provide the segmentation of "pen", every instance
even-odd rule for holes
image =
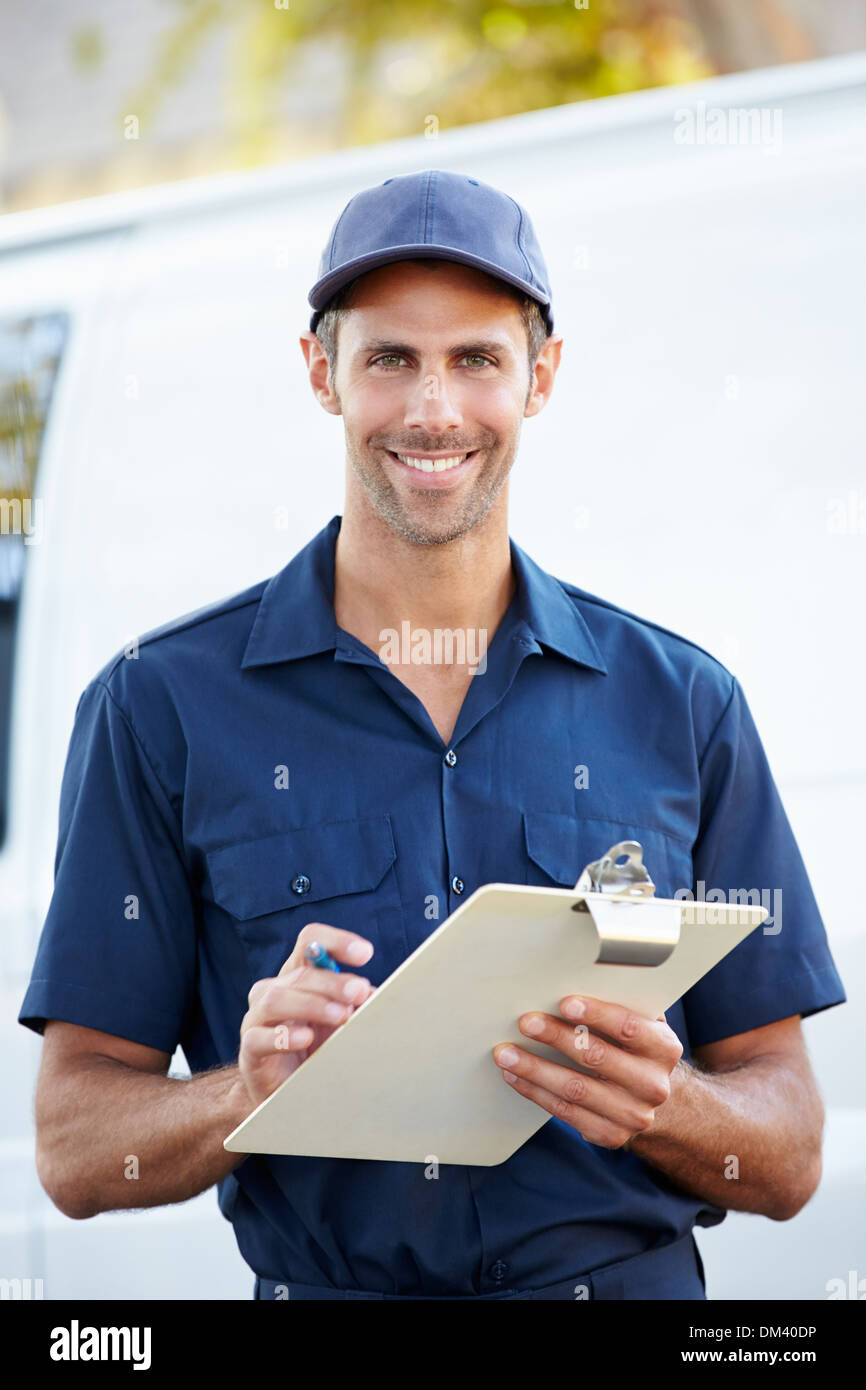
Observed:
[[[312,963],[317,967],[327,969],[339,973],[340,971],[340,966],[329,954],[325,948],[318,942],[313,942],[307,949],[305,953],[306,959]]]

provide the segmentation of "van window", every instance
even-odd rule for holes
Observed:
[[[8,783],[11,700],[16,631],[21,590],[28,553],[42,539],[44,526],[43,505],[37,494],[37,470],[51,398],[67,334],[68,316],[62,312],[0,321],[0,844],[5,837],[8,818]]]

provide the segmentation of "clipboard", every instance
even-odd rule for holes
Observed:
[[[505,1084],[492,1054],[494,1045],[511,1039],[524,1049],[582,1072],[580,1050],[587,1045],[587,1030],[575,1024],[575,1059],[521,1034],[516,1020],[529,1010],[557,1014],[564,994],[578,993],[623,1005],[655,1020],[766,919],[768,910],[759,906],[657,898],[637,841],[622,841],[583,871],[573,890],[494,883],[481,886],[434,931],[341,1026],[226,1138],[223,1147],[232,1152],[486,1166],[503,1163],[552,1117]]]

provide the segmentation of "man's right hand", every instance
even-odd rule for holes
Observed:
[[[293,951],[280,970],[278,977],[258,980],[248,994],[249,1009],[241,1025],[238,1065],[240,1076],[255,1107],[263,1101],[344,1022],[375,989],[363,976],[320,968],[305,960],[306,948],[317,940],[342,967],[367,964],[375,949],[368,940],[352,932],[312,922],[301,929]]]

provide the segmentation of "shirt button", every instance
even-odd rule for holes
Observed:
[[[464,889],[464,883],[458,876],[453,876],[451,882],[451,886],[454,893],[459,895],[463,893]]]
[[[305,875],[301,874],[294,877],[291,882],[291,888],[294,893],[301,895],[310,891],[311,884],[310,879]]]
[[[498,1259],[489,1269],[489,1273],[492,1279],[498,1283],[503,1281],[508,1271],[508,1264]]]
[[[457,762],[457,757],[453,749],[449,749],[445,756],[444,762],[450,767],[454,767]]]

